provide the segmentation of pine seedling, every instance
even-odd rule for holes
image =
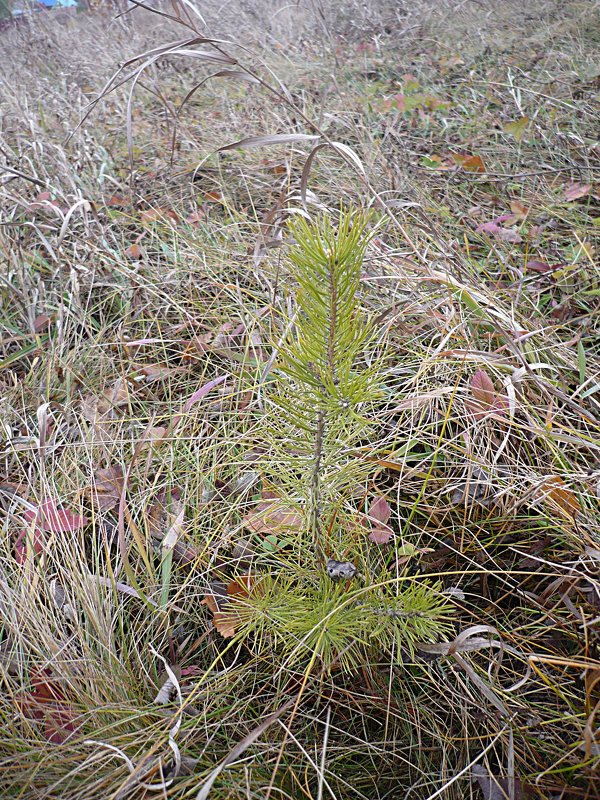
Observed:
[[[448,608],[438,588],[406,579],[398,582],[386,575],[379,583],[365,562],[358,564],[361,530],[340,511],[373,467],[357,455],[357,448],[376,416],[376,406],[382,397],[383,365],[375,340],[375,326],[361,307],[359,297],[362,262],[372,234],[366,214],[341,212],[335,226],[326,215],[311,223],[300,217],[289,226],[295,242],[289,256],[297,289],[295,315],[274,367],[267,400],[273,404],[265,422],[265,440],[271,444],[265,459],[265,475],[280,494],[287,495],[285,502],[304,510],[305,528],[287,539],[294,553],[291,559],[282,550],[268,560],[270,570],[259,575],[252,591],[230,610],[241,636],[253,641],[259,652],[265,645],[278,650],[289,667],[307,660],[329,666],[335,663],[350,670],[359,665],[371,648],[412,651],[419,641],[432,641],[449,630]]]
[[[287,447],[287,462],[296,481],[299,473],[304,475],[306,500],[309,511],[310,531],[317,554],[322,558],[336,553],[336,543],[322,541],[323,517],[329,516],[348,488],[362,479],[369,466],[355,457],[352,450],[370,424],[363,412],[379,398],[380,369],[377,359],[370,365],[367,360],[374,333],[373,323],[361,309],[358,297],[361,269],[366,249],[374,231],[368,232],[369,217],[342,211],[336,228],[326,215],[311,223],[300,217],[289,226],[296,243],[289,255],[297,285],[297,312],[292,333],[282,349],[278,366],[285,377],[274,401],[285,413],[287,422],[297,430],[293,448]]]

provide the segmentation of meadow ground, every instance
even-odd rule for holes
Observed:
[[[0,777],[1,797],[40,798],[385,798],[588,799],[600,797],[600,336],[600,138],[600,6],[590,0],[389,2],[197,4],[176,0],[154,12],[140,8],[118,19],[116,6],[71,15],[38,14],[0,32]],[[333,266],[321,275],[293,257],[304,231],[290,220],[339,218],[339,207],[370,210],[371,237],[354,286]],[[319,318],[333,366],[326,386],[312,359],[319,347]],[[357,394],[319,407],[325,389],[333,397],[346,379]],[[356,347],[363,321],[371,333]]]

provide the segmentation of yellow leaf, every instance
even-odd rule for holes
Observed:
[[[523,137],[526,130],[531,120],[525,116],[519,119],[506,124],[503,127],[503,131],[513,136],[517,142],[520,142]]]
[[[570,519],[574,519],[581,510],[581,506],[574,492],[567,486],[562,478],[558,476],[552,476],[544,481],[541,487],[546,500],[555,512],[556,511]]]

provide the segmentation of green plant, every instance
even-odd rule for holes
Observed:
[[[309,657],[330,666],[335,660],[348,667],[356,667],[370,642],[383,647],[395,645],[412,649],[417,641],[430,641],[448,631],[447,606],[437,586],[416,585],[412,579],[377,576],[371,566],[365,528],[357,525],[351,511],[355,493],[373,466],[358,455],[356,446],[373,424],[376,403],[382,399],[383,357],[376,344],[374,323],[360,307],[359,290],[363,258],[376,227],[369,229],[370,219],[366,214],[341,211],[335,225],[325,214],[310,222],[300,216],[289,228],[295,243],[289,255],[296,287],[296,311],[275,366],[263,438],[271,443],[263,467],[270,484],[287,493],[286,503],[293,503],[303,511],[304,525],[295,539],[285,540],[295,554],[288,564],[281,550],[276,561],[268,559],[272,575],[259,577],[252,590],[230,608],[243,637],[268,635],[280,644],[292,662]],[[267,552],[273,552],[272,536],[264,540]]]

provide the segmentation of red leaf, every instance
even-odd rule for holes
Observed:
[[[17,700],[22,712],[31,719],[44,721],[44,735],[48,742],[61,745],[76,729],[73,712],[62,690],[48,669],[44,669],[33,674],[31,688],[28,694],[21,695]]]
[[[389,520],[391,513],[391,508],[384,497],[379,497],[370,505],[369,512],[369,518],[385,525]]]
[[[472,376],[470,384],[472,394],[475,399],[489,406],[493,405],[496,398],[496,392],[493,382],[484,370],[479,370]]]
[[[591,184],[585,184],[573,183],[565,190],[564,197],[565,200],[571,202],[584,197],[590,192],[591,188]]]
[[[69,510],[57,508],[55,501],[49,498],[43,502],[36,511],[30,510],[25,511],[24,516],[27,522],[34,522],[37,529],[46,532],[72,532],[79,530],[87,525],[89,521],[86,517],[74,514]]]
[[[511,243],[518,243],[522,242],[522,237],[518,232],[511,228],[504,228],[499,224],[510,220],[514,221],[515,215],[511,214],[509,215],[502,215],[490,221],[483,223],[476,228],[476,233],[486,233],[499,239]]]
[[[38,333],[48,328],[53,318],[47,314],[43,313],[35,317],[33,321],[33,328],[35,333]]]
[[[371,528],[369,535],[369,539],[375,543],[381,545],[386,544],[391,540],[394,535],[394,531],[387,523],[391,514],[391,507],[383,497],[377,497],[370,505],[368,515],[362,515],[362,525],[367,528]]]
[[[496,392],[493,382],[484,370],[478,370],[471,379],[470,386],[474,401],[466,400],[466,406],[477,420],[482,419],[493,413],[501,415],[505,414],[509,407],[508,398],[504,395]]]
[[[197,226],[200,223],[206,221],[206,213],[202,209],[198,209],[193,212],[186,217],[186,221],[188,224]]]
[[[369,534],[369,539],[375,543],[379,545],[387,544],[393,536],[394,534],[393,530],[387,526],[386,527],[374,528]]]
[[[526,270],[542,273],[548,272],[553,270],[554,268],[545,262],[536,260],[532,260],[525,263]]]
[[[21,530],[18,533],[14,548],[16,562],[19,564],[25,563],[27,556],[27,538],[29,531]],[[34,553],[38,555],[43,552],[45,540],[40,530],[35,528],[32,535],[32,545]]]

